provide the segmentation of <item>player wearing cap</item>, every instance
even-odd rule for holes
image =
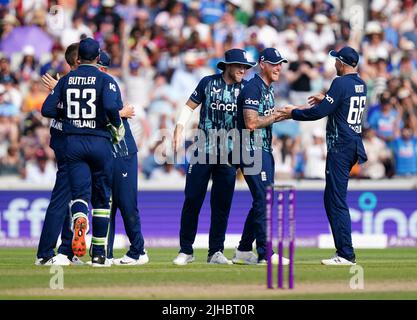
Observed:
[[[274,161],[272,153],[272,125],[276,120],[274,92],[272,83],[278,81],[283,63],[288,62],[275,48],[266,48],[261,52],[259,57],[260,73],[255,75],[244,88],[237,99],[238,111],[238,127],[241,132],[241,148],[242,155],[240,165],[249,188],[253,199],[252,206],[246,219],[241,239],[238,247],[235,252],[232,262],[236,264],[264,264],[269,257],[266,257],[266,188],[274,183]],[[253,241],[256,240],[256,248],[258,255],[252,252]],[[277,263],[278,257],[274,253],[273,262]],[[249,138],[245,138],[245,132],[250,132]],[[247,163],[246,159],[253,159],[252,163]],[[288,264],[288,259],[283,258],[284,263]],[[248,152],[250,157],[243,155]]]
[[[338,77],[333,80],[329,90],[325,95],[321,94],[309,97],[308,103],[313,107],[306,109],[301,109],[293,106],[289,106],[279,112],[281,120],[290,118],[301,121],[313,121],[328,116],[326,132],[327,143],[326,176],[326,185],[324,195],[324,204],[332,232],[336,249],[336,254],[333,258],[322,260],[323,265],[356,265],[355,255],[351,237],[351,221],[346,198],[350,170],[358,161],[363,164],[367,159],[361,136],[362,128],[362,118],[366,103],[367,88],[365,83],[359,76],[356,70],[359,60],[359,54],[351,47],[344,47],[339,52],[331,51],[330,55],[336,59],[335,66]]]
[[[138,163],[137,154],[138,150],[127,119],[134,116],[133,107],[128,105],[124,106],[120,94],[118,98],[119,109],[126,111],[121,115],[125,131],[125,137],[118,143],[113,145],[113,154],[115,158],[113,172],[112,200],[111,205],[111,214],[108,240],[107,261],[116,265],[140,265],[148,263],[149,259],[144,247],[144,240],[141,231],[141,225],[137,203],[138,176],[137,173]],[[117,209],[120,210],[127,235],[131,244],[128,252],[121,259],[113,259],[113,248],[115,233],[115,220]],[[111,60],[107,53],[101,51],[98,63],[98,67],[100,71],[107,73]]]
[[[80,41],[78,55],[81,63],[77,70],[72,71],[62,78],[46,100],[42,108],[42,114],[47,117],[56,118],[61,115],[63,119],[63,128],[66,135],[66,143],[65,158],[68,169],[72,200],[70,206],[70,211],[72,216],[74,236],[72,242],[72,248],[75,255],[80,257],[86,254],[86,245],[85,236],[89,229],[87,216],[89,211],[89,204],[90,200],[93,207],[93,230],[92,245],[90,251],[93,266],[106,266],[106,252],[107,236],[110,214],[110,202],[113,162],[111,139],[118,144],[124,135],[124,127],[119,115],[119,109],[117,100],[119,91],[115,81],[109,76],[99,71],[96,66],[100,50],[98,42],[90,38]],[[110,134],[107,126],[110,121]]]
[[[209,76],[202,79],[182,110],[177,123],[174,134],[174,150],[176,151],[180,143],[184,128],[194,110],[201,104],[199,127],[198,147],[192,159],[202,159],[202,161],[191,161],[187,171],[185,191],[185,199],[181,216],[180,239],[180,250],[178,255],[172,262],[177,265],[185,265],[193,261],[193,244],[196,237],[199,213],[206,194],[210,177],[213,182],[211,192],[211,222],[209,236],[209,249],[207,263],[226,264],[232,263],[223,254],[226,229],[235,185],[236,169],[229,164],[228,156],[232,149],[232,145],[227,135],[236,129],[237,117],[236,99],[246,82],[243,78],[245,71],[257,64],[247,60],[245,51],[240,49],[231,49],[225,53],[225,60],[218,63],[217,66],[223,73]],[[226,159],[222,156],[226,153]]]

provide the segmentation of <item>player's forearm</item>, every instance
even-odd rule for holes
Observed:
[[[332,113],[333,113],[337,106],[337,104],[335,103],[328,103],[327,99],[322,101],[322,102],[310,108],[300,108],[294,109],[291,113],[291,118],[298,121],[311,121],[318,120],[327,116]]]
[[[41,113],[43,117],[52,118],[58,118],[59,115],[58,112],[57,106],[59,102],[51,95],[49,95],[43,104],[41,109]]]
[[[248,129],[251,131],[267,127],[273,124],[276,120],[276,116],[277,115],[273,114],[266,116],[259,116],[257,111],[251,110],[244,110],[244,119],[247,130]]]

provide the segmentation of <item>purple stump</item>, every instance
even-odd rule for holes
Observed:
[[[273,288],[272,262],[270,256],[271,258],[272,252],[272,217],[273,195],[273,190],[272,186],[267,188],[266,201],[266,209],[267,231],[267,282],[267,286],[268,290]]]
[[[283,288],[283,263],[282,259],[283,255],[283,251],[284,229],[284,190],[279,190],[278,194],[277,215],[277,224],[278,232],[277,236],[278,240],[278,253],[279,257],[278,262],[278,288]]]
[[[295,190],[290,188],[289,193],[288,215],[289,223],[289,276],[288,274],[289,289],[293,289],[294,287],[294,262],[295,240]]]

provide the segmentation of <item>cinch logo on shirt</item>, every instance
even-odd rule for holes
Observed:
[[[325,98],[329,103],[333,104],[334,103],[334,99],[328,95],[326,94]]]
[[[245,104],[250,105],[259,105],[259,101],[257,100],[253,100],[249,98],[245,100]]]
[[[226,104],[222,103],[219,102],[221,101],[217,100],[216,103],[211,103],[211,108],[215,110],[225,111],[232,112],[236,112],[237,110],[237,104],[233,103],[229,104],[231,103]]]
[[[275,112],[275,108],[272,108],[268,109],[264,111],[264,116],[268,116],[274,113]]]

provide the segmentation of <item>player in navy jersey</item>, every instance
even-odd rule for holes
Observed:
[[[34,265],[59,265],[84,264],[72,252],[71,244],[73,233],[71,232],[70,217],[68,206],[71,199],[67,168],[65,161],[65,152],[66,144],[65,135],[62,130],[62,121],[58,119],[52,119],[50,130],[51,137],[50,142],[50,146],[54,151],[57,164],[57,171],[55,184],[51,196],[50,202],[45,214],[45,218],[38,246],[37,257]],[[78,43],[74,43],[67,48],[65,54],[65,58],[71,69],[74,70],[78,68]],[[57,81],[47,74],[42,77],[43,84],[51,91],[55,86]],[[54,255],[54,251],[58,238],[61,231],[61,244],[57,251],[58,255]]]
[[[120,93],[117,85],[111,77],[99,71],[96,66],[99,56],[100,49],[97,41],[88,38],[80,41],[78,54],[80,61],[80,65],[77,70],[72,71],[62,78],[46,100],[42,108],[42,115],[53,118],[62,117],[64,132],[66,136],[66,146],[65,157],[68,168],[72,198],[70,209],[73,221],[73,232],[72,249],[76,256],[83,256],[86,252],[86,246],[85,235],[89,229],[87,216],[89,211],[88,204],[90,200],[93,207],[93,232],[92,243],[90,252],[93,266],[106,266],[106,252],[107,236],[110,214],[110,202],[113,164],[112,146],[110,140],[114,142],[120,142],[124,135],[124,127],[119,115],[118,97]]]
[[[118,265],[140,265],[148,263],[149,259],[144,247],[144,240],[141,231],[141,225],[137,202],[138,177],[137,175],[138,163],[137,154],[138,150],[127,119],[134,116],[134,107],[127,105],[123,106],[121,95],[118,98],[119,108],[125,110],[125,113],[121,114],[125,130],[125,137],[118,143],[113,145],[113,155],[115,156],[113,174],[113,180],[111,210],[111,216],[108,241],[107,257],[109,262]],[[113,259],[113,248],[115,233],[115,220],[117,209],[119,209],[121,213],[126,231],[128,237],[131,245],[129,250],[124,257],[117,259]],[[107,73],[111,60],[107,53],[101,51],[98,63],[99,70],[103,72]]]
[[[242,154],[239,165],[250,190],[253,199],[252,206],[247,217],[239,245],[236,249],[232,262],[236,264],[264,264],[269,257],[266,256],[266,188],[274,183],[274,161],[272,153],[272,125],[278,119],[275,110],[275,98],[272,83],[279,80],[282,64],[289,62],[274,48],[266,48],[260,54],[259,59],[260,73],[254,76],[243,89],[237,99],[238,113],[238,127],[241,133],[240,149]],[[258,255],[252,252],[253,241],[256,240],[256,250]],[[279,260],[275,253],[272,258],[275,263]],[[284,263],[288,264],[288,259],[283,258]]]
[[[310,97],[308,102],[313,107],[306,109],[289,106],[279,111],[280,120],[290,118],[301,121],[313,121],[328,116],[326,132],[327,144],[326,179],[326,185],[324,195],[324,204],[332,232],[336,249],[336,254],[333,258],[322,260],[323,265],[355,265],[356,261],[351,236],[351,221],[348,206],[346,200],[349,175],[352,168],[357,162],[362,163],[368,159],[362,142],[362,118],[366,104],[367,88],[365,83],[359,76],[356,70],[359,60],[359,54],[351,47],[344,47],[339,52],[331,51],[330,55],[336,59],[335,64],[338,77],[334,79],[327,93]]]
[[[233,134],[233,130],[236,130],[237,116],[237,110],[236,99],[246,82],[243,78],[246,70],[257,64],[248,61],[244,50],[238,49],[231,49],[225,53],[225,60],[218,63],[217,67],[224,72],[220,74],[208,76],[202,79],[182,110],[174,132],[174,151],[179,146],[184,127],[190,118],[194,109],[201,104],[200,119],[198,127],[199,131],[197,142],[198,147],[190,164],[187,171],[185,191],[185,199],[181,216],[180,241],[180,250],[178,255],[172,262],[177,265],[185,265],[193,261],[193,245],[197,231],[198,219],[202,204],[204,200],[210,178],[213,182],[211,190],[211,222],[209,236],[209,247],[207,263],[226,264],[232,263],[223,254],[226,229],[235,185],[236,173],[236,168],[230,165],[228,159],[229,154],[232,150],[232,145],[227,133]]]

